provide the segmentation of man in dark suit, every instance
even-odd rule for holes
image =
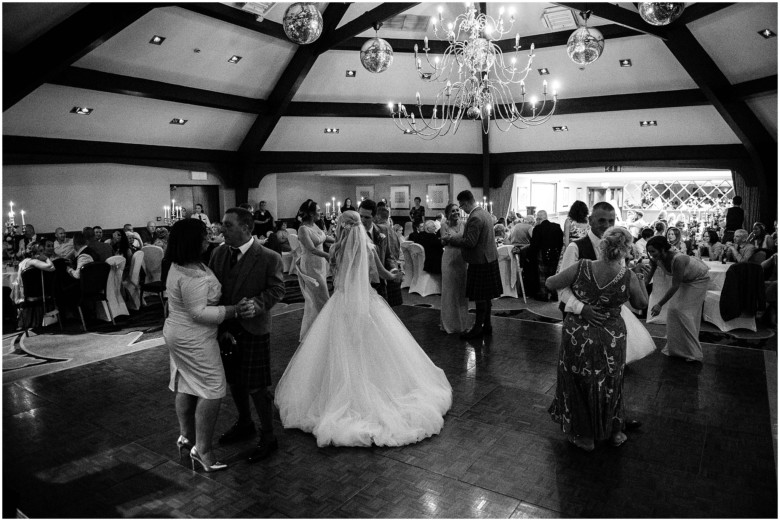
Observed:
[[[83,227],[83,233],[87,241],[89,248],[96,254],[94,257],[94,261],[101,262],[105,262],[109,257],[113,256],[113,248],[108,244],[101,242],[96,239],[93,227]]]
[[[254,220],[253,235],[260,237],[266,237],[267,233],[274,230],[274,220],[271,213],[266,208],[266,201],[260,201],[258,205],[258,210],[254,214]]]
[[[156,237],[156,224],[152,221],[148,221],[146,227],[138,231],[138,235],[139,235],[144,246],[153,244]]]
[[[536,225],[533,229],[530,248],[531,259],[537,259],[538,265],[540,291],[537,298],[548,302],[549,296],[545,283],[547,278],[555,274],[560,254],[563,244],[563,232],[560,226],[547,220],[547,211],[541,210],[536,213]]]
[[[372,199],[365,199],[360,204],[358,210],[362,223],[368,234],[369,238],[375,246],[376,251],[383,266],[389,271],[397,267],[389,250],[388,240],[388,236],[381,232],[379,228],[374,224],[374,220],[377,210],[377,205]],[[387,301],[388,300],[387,289],[385,281],[376,274],[374,274],[371,283],[372,287]]]
[[[449,245],[461,248],[463,257],[468,264],[466,291],[466,296],[476,304],[476,319],[473,328],[460,336],[466,340],[493,334],[490,321],[491,311],[491,299],[500,297],[503,290],[498,263],[498,255],[493,228],[492,216],[484,209],[477,206],[472,193],[467,189],[458,194],[457,199],[460,208],[469,214],[462,236],[445,237],[440,240],[443,246]]]
[[[220,437],[220,443],[229,444],[255,435],[255,427],[251,416],[250,397],[261,421],[261,434],[257,446],[248,460],[251,464],[266,458],[279,447],[273,431],[273,399],[267,388],[271,383],[270,344],[271,308],[284,297],[284,290],[281,255],[262,246],[252,235],[254,224],[253,213],[241,208],[230,208],[225,213],[222,226],[225,243],[214,250],[209,265],[222,285],[221,305],[240,305],[240,318],[227,320],[219,326],[219,339],[226,376],[239,416],[234,425]]]

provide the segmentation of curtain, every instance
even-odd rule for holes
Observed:
[[[745,218],[743,224],[743,228],[750,232],[754,223],[760,220],[760,191],[758,186],[748,186],[740,173],[732,169],[732,176],[735,195],[741,196],[743,200],[742,207],[745,214]],[[764,223],[769,230],[773,223]]]
[[[514,184],[515,175],[510,175],[504,182],[501,188],[491,190],[491,200],[494,205],[493,213],[498,218],[502,217],[506,218],[507,213],[510,208]]]

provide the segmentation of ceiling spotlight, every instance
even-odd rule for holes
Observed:
[[[423,80],[430,80],[432,77],[432,73],[422,73],[421,76]]]
[[[354,70],[346,70],[346,77],[352,78],[356,77],[356,71]]]
[[[619,62],[621,67],[631,67],[632,65],[632,63],[630,59],[620,59]]]
[[[79,115],[89,115],[93,112],[94,108],[80,107],[74,107],[70,110],[70,114],[71,113]]]
[[[653,120],[649,120],[647,121],[640,121],[640,127],[653,127],[657,126],[657,121]]]
[[[339,129],[337,128],[325,128],[324,131],[324,133],[337,134],[339,133]]]
[[[759,34],[765,38],[768,39],[775,37],[776,37],[776,33],[775,33],[771,30],[767,28],[757,32]]]
[[[148,42],[151,44],[157,45],[161,45],[166,38],[161,36],[155,35],[154,35],[152,39]]]
[[[228,60],[229,63],[235,64],[239,62],[242,58],[241,56],[233,55]]]
[[[548,69],[546,68],[539,68],[538,71],[540,75],[549,75],[550,73]]]
[[[189,120],[187,120],[179,118],[173,118],[170,122],[170,124],[183,125]]]
[[[568,127],[566,126],[554,126],[553,129],[554,132],[563,132],[568,131]]]

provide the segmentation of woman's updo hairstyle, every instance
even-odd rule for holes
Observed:
[[[297,218],[302,222],[313,222],[316,214],[317,203],[311,199],[307,199],[300,207],[298,211]]]
[[[668,241],[665,236],[654,236],[647,241],[646,248],[652,247],[657,250],[663,252],[667,252],[671,249],[671,245]]]
[[[606,230],[603,235],[599,247],[602,255],[602,259],[612,261],[626,257],[631,250],[631,244],[633,239],[629,231],[624,227],[613,226]]]

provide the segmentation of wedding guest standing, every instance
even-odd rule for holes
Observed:
[[[209,228],[211,224],[207,215],[203,211],[203,206],[199,203],[194,206],[194,213],[189,217],[203,221]]]
[[[166,256],[171,265],[166,284],[168,295],[169,314],[165,322],[163,333],[170,357],[170,376],[169,387],[175,394],[175,405],[180,431],[177,444],[180,450],[189,449],[194,469],[196,461],[207,472],[226,469],[227,465],[217,461],[212,449],[213,434],[221,402],[226,393],[226,380],[217,340],[218,325],[227,319],[238,317],[238,307],[234,305],[220,306],[221,285],[212,271],[201,262],[201,255],[208,247],[207,228],[200,220],[183,219],[173,224]]]
[[[267,204],[265,200],[258,203],[258,209],[253,216],[255,223],[253,230],[253,234],[259,238],[265,238],[268,232],[273,231],[274,227],[274,220],[270,212],[266,208]]]
[[[659,315],[663,306],[667,305],[667,343],[661,352],[669,356],[679,356],[690,362],[702,360],[703,356],[699,337],[703,305],[709,281],[708,275],[709,267],[697,258],[674,251],[665,237],[651,237],[647,244],[647,252],[651,262],[646,280],[651,280],[657,269],[672,277],[671,287],[650,310],[650,316]]]
[[[462,236],[454,236],[441,239],[444,246],[450,245],[461,248],[464,259],[468,264],[466,294],[469,299],[476,302],[476,321],[471,330],[461,335],[465,340],[492,334],[492,327],[490,322],[492,299],[500,297],[503,290],[498,263],[498,254],[494,238],[492,216],[483,208],[477,206],[471,191],[465,190],[458,194],[457,198],[460,208],[469,214]]]
[[[409,214],[414,227],[415,229],[417,224],[423,222],[425,217],[425,208],[421,204],[421,197],[414,197],[414,206],[410,210]]]
[[[318,314],[327,302],[329,295],[327,285],[328,255],[324,250],[324,245],[328,236],[315,223],[319,218],[320,210],[318,204],[309,198],[300,207],[298,213],[301,223],[298,232],[298,237],[301,248],[301,254],[297,271],[300,287],[305,300],[303,316],[299,338],[303,339]]]
[[[624,425],[623,380],[626,357],[626,325],[621,315],[622,304],[628,300],[634,308],[644,308],[648,304],[646,291],[638,276],[626,268],[625,259],[630,253],[632,238],[627,229],[620,227],[611,227],[605,231],[599,244],[600,252],[599,260],[582,259],[555,275],[548,278],[546,284],[552,290],[570,289],[576,298],[590,307],[598,309],[605,318],[597,324],[582,315],[567,313],[564,320],[557,373],[557,383],[555,397],[549,411],[553,420],[558,423],[570,442],[587,451],[593,450],[596,441],[611,439],[612,445],[619,446],[625,442]]]
[[[356,208],[353,206],[351,198],[345,198],[344,203],[344,204],[340,209],[341,213],[348,211],[356,211]]]
[[[586,237],[589,229],[588,218],[588,207],[584,202],[577,200],[571,206],[564,224],[563,233],[563,247],[561,255],[570,242]]]
[[[726,213],[725,230],[722,239],[724,243],[730,242],[732,239],[735,231],[742,228],[744,220],[744,211],[741,207],[743,201],[741,196],[737,195],[732,200],[733,206],[727,209]]]
[[[549,221],[546,210],[539,210],[536,215],[536,225],[533,230],[530,249],[532,258],[537,260],[539,283],[539,294],[534,297],[538,300],[549,301],[551,296],[545,285],[546,279],[555,273],[559,264],[563,239],[563,233],[559,225]]]
[[[467,265],[459,248],[447,244],[444,248],[441,263],[442,278],[441,311],[441,328],[447,333],[462,333],[468,330],[470,322],[468,310],[468,298],[466,297]],[[442,223],[441,238],[463,237],[464,224],[460,219],[460,211],[457,204],[450,203],[445,210],[447,220]]]

